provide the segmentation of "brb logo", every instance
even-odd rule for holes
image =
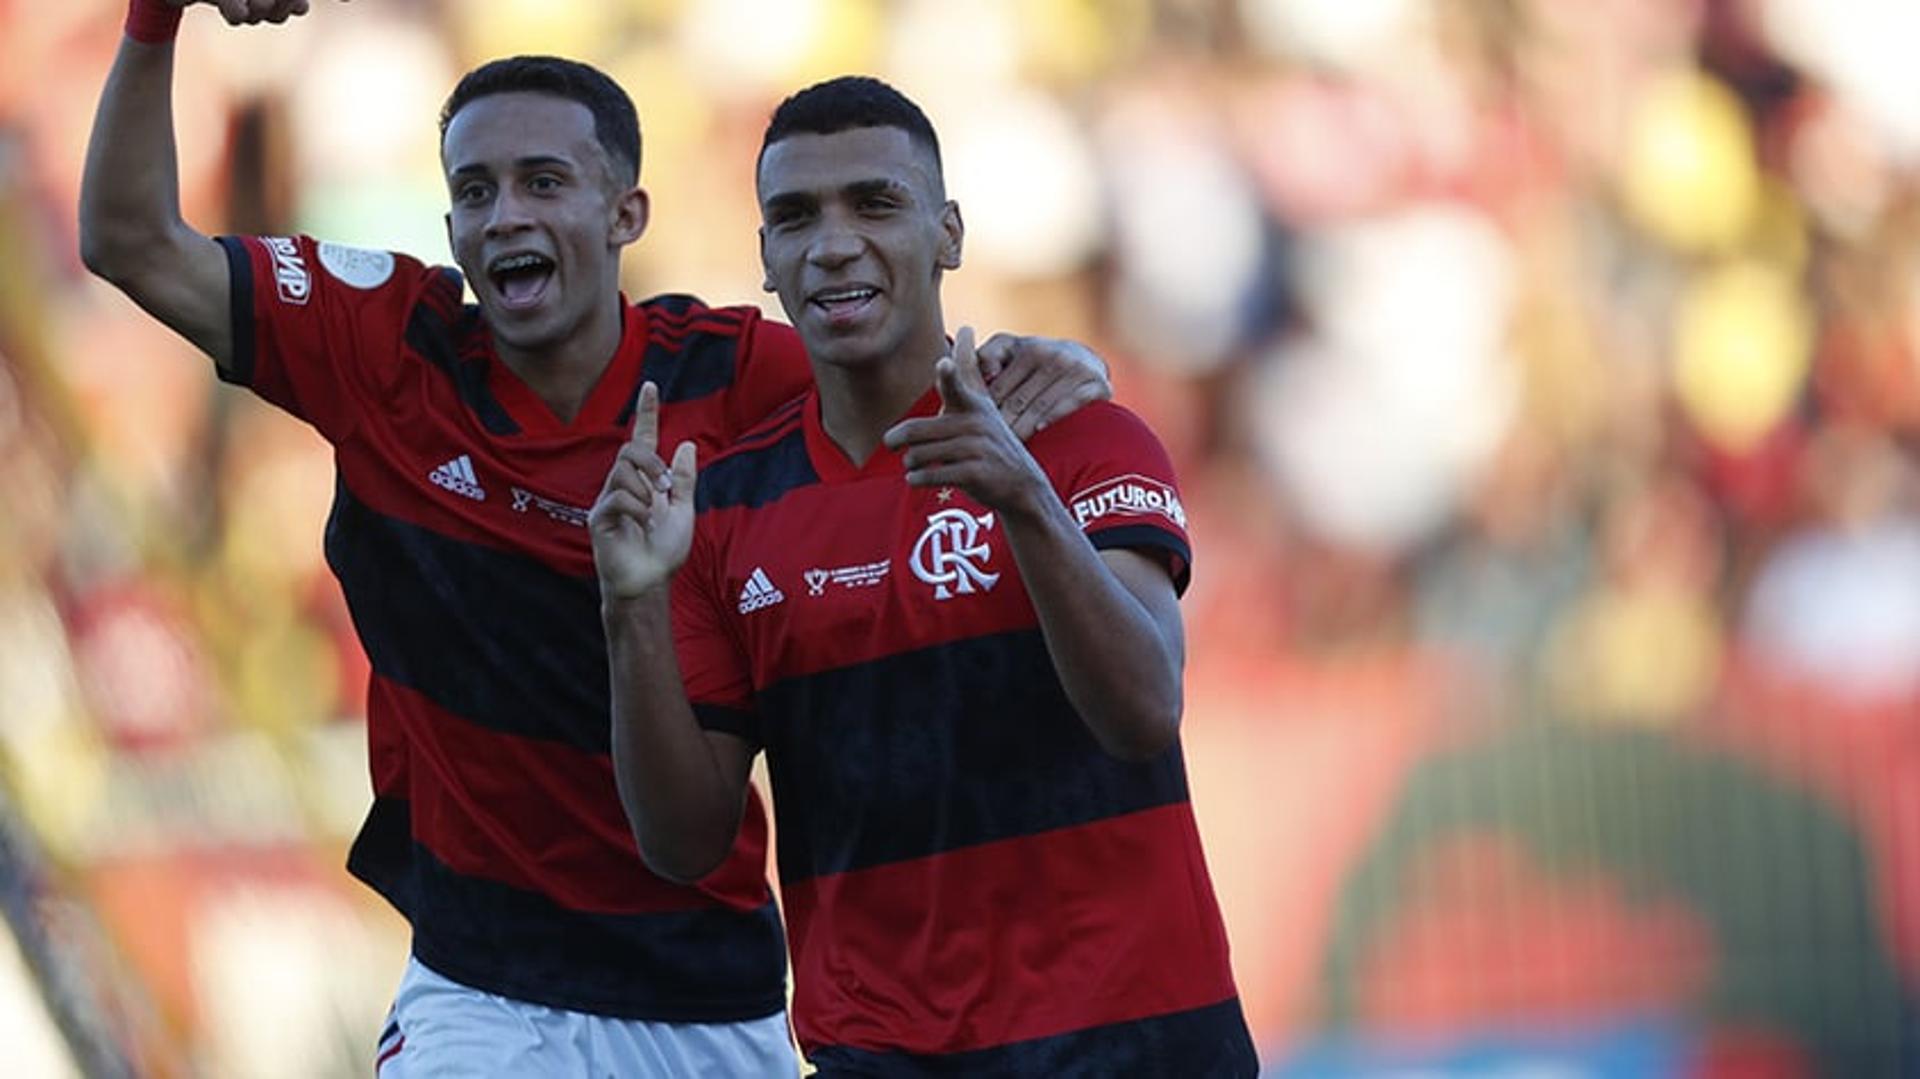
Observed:
[[[963,509],[953,508],[929,514],[927,526],[916,542],[910,560],[911,569],[919,579],[934,586],[935,599],[946,600],[957,594],[972,594],[978,586],[981,591],[992,590],[1001,574],[985,572],[984,565],[991,556],[991,549],[980,533],[993,527],[994,515],[990,512],[977,517]]]
[[[262,242],[270,254],[274,268],[277,292],[283,302],[296,305],[307,304],[311,289],[309,273],[295,241],[285,237],[263,237]]]

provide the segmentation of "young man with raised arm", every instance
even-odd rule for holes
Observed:
[[[627,94],[593,67],[544,56],[493,61],[464,76],[439,119],[454,269],[298,236],[208,238],[180,218],[170,104],[176,5],[134,0],[89,146],[80,210],[85,263],[212,357],[219,375],[310,423],[333,447],[339,478],[325,545],[373,670],[367,705],[374,803],[347,865],[410,919],[413,953],[376,1052],[381,1075],[791,1075],[797,1069],[785,1018],[785,959],[781,923],[764,873],[765,827],[759,800],[742,791],[733,809],[740,826],[698,880],[666,881],[643,865],[623,817],[609,757],[608,678],[586,515],[609,462],[627,438],[642,381],[658,386],[648,410],[666,436],[716,448],[807,388],[810,373],[794,332],[747,307],[709,307],[686,295],[628,302],[619,291],[619,257],[647,226],[638,122]],[[1000,389],[1028,428],[1106,390],[1098,360],[1071,343],[1003,337]],[[220,0],[228,22],[279,21],[306,9],[296,0]]]

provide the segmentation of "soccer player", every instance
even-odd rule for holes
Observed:
[[[374,671],[367,704],[374,804],[347,864],[410,919],[413,952],[378,1052],[381,1074],[793,1074],[797,1066],[785,1019],[785,943],[766,877],[764,811],[749,792],[734,804],[739,833],[697,882],[669,883],[646,870],[623,817],[609,759],[609,683],[586,515],[610,461],[627,438],[641,381],[655,383],[648,414],[668,436],[714,447],[802,391],[811,379],[797,336],[747,307],[708,307],[685,295],[628,303],[618,291],[618,259],[648,223],[637,120],[626,94],[594,68],[548,57],[496,61],[465,75],[446,102],[440,128],[454,269],[302,237],[207,237],[180,220],[169,96],[177,6],[134,0],[89,146],[80,210],[84,262],[214,358],[218,374],[310,423],[333,447],[339,478],[325,545]],[[1001,358],[1010,411],[1030,427],[1105,391],[1103,368],[1079,345],[1004,337]],[[279,21],[306,8],[294,0],[222,0],[229,22]]]
[[[614,681],[613,763],[637,842],[652,866],[670,879],[701,880],[733,845],[753,755],[767,753],[795,983],[793,1018],[802,1049],[823,1075],[1253,1075],[1258,1067],[1228,963],[1227,942],[1197,836],[1178,739],[1184,642],[1177,597],[1190,573],[1185,519],[1166,452],[1126,409],[1097,402],[1022,443],[993,408],[968,328],[946,339],[941,278],[961,263],[961,211],[945,196],[935,133],[918,107],[877,79],[847,76],[800,91],[777,108],[766,131],[757,174],[765,277],[805,341],[817,384],[695,473],[700,448],[665,432],[651,387],[589,518]],[[669,466],[656,452],[662,437],[677,443]]]

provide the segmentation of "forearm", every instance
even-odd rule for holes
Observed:
[[[1105,751],[1123,759],[1142,760],[1163,751],[1176,737],[1183,706],[1184,643],[1175,610],[1170,621],[1158,617],[1126,587],[1049,490],[1020,512],[1002,514],[1008,540],[1066,694]]]
[[[744,802],[744,778],[736,780],[722,764],[710,741],[693,716],[678,669],[664,588],[636,599],[606,602],[603,608],[611,675],[612,718],[611,749],[620,797],[641,854],[654,871],[667,879],[686,882],[699,879],[722,863],[735,840]]]
[[[80,246],[84,263],[110,281],[133,275],[142,257],[156,257],[185,226],[179,211],[177,155],[174,140],[171,95],[174,46],[171,42],[148,44],[124,37],[99,102],[86,157],[79,199]]]
[[[86,157],[79,202],[80,254],[90,270],[115,284],[145,310],[204,350],[224,368],[232,355],[230,295],[225,256],[214,241],[189,226],[181,217],[177,160],[170,99],[174,48],[171,42],[147,43],[126,38],[121,45],[98,106]]]

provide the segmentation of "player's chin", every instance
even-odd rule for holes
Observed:
[[[564,328],[550,312],[508,308],[503,305],[492,305],[482,302],[480,306],[496,343],[523,352],[538,352],[557,347],[565,338]]]

